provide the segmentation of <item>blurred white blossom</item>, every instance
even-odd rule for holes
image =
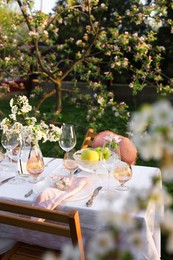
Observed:
[[[0,124],[0,126],[3,130],[4,131],[8,131],[9,128],[14,130],[18,134],[22,133],[25,137],[27,142],[33,142],[42,140],[44,142],[49,141],[54,142],[58,141],[61,133],[61,129],[58,127],[52,124],[48,125],[43,121],[37,122],[36,118],[32,116],[29,116],[29,112],[33,111],[32,110],[32,106],[29,104],[29,100],[26,96],[22,96],[18,95],[20,96],[16,96],[10,100],[11,114],[7,117],[2,120]]]
[[[165,207],[165,212],[161,219],[157,219],[159,225],[159,222],[167,233],[167,251],[173,253],[173,212],[171,208],[173,201],[172,195],[169,192],[165,186],[173,181],[173,119],[173,107],[170,101],[166,100],[160,100],[150,105],[143,105],[141,109],[133,114],[128,126],[129,130],[132,134],[131,135],[134,142],[142,159],[147,160],[153,159],[158,161],[158,165],[160,166],[162,175],[163,184],[163,188],[161,190],[158,186],[153,186],[153,190],[151,191],[150,198],[152,200],[156,203],[157,207]]]

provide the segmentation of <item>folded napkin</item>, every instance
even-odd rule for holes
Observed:
[[[34,201],[34,205],[36,206],[43,207],[49,209],[53,209],[57,207],[61,202],[71,196],[72,196],[78,192],[85,186],[87,182],[87,178],[85,177],[67,176],[59,177],[59,182],[58,180],[56,184],[57,188],[51,187],[47,188],[37,196],[36,200]],[[64,186],[64,190],[63,188]]]

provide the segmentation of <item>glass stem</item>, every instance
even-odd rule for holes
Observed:
[[[111,174],[111,170],[108,170],[108,183],[107,188],[108,186],[108,191],[110,191],[110,184]]]

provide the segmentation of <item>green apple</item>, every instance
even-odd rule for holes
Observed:
[[[95,152],[96,150],[99,155],[99,160],[101,160],[103,156],[102,147],[97,147],[95,150]]]
[[[95,150],[98,151],[96,152],[102,151],[102,147],[98,146],[98,148],[97,146]]]
[[[111,154],[111,152],[108,147],[105,147],[103,151],[103,155],[105,160],[108,160]]]
[[[85,149],[87,150],[83,150],[81,154],[81,159],[83,160],[94,161],[98,161],[99,159],[99,153],[97,151],[90,149]]]

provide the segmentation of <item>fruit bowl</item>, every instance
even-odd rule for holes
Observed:
[[[88,150],[92,151],[96,151],[97,150],[93,148],[87,148],[85,149],[79,150],[76,152],[75,152],[73,156],[77,163],[79,168],[83,170],[88,172],[95,173],[99,170],[99,171],[103,171],[104,169],[102,160],[101,160],[97,158],[93,158],[89,160],[85,160],[81,158],[81,154],[85,151],[89,151]],[[111,152],[110,153],[109,158],[106,160],[111,162],[113,162],[112,163],[116,161],[115,154]]]
[[[87,149],[81,149],[83,150],[79,150],[75,152],[73,156],[79,167],[81,169],[88,172],[93,172],[91,173],[98,171],[96,170],[102,168],[102,161],[98,160],[83,160],[81,157],[81,155],[84,150],[89,150]],[[92,149],[92,150],[96,150],[94,149]],[[90,149],[91,151],[91,147]]]

